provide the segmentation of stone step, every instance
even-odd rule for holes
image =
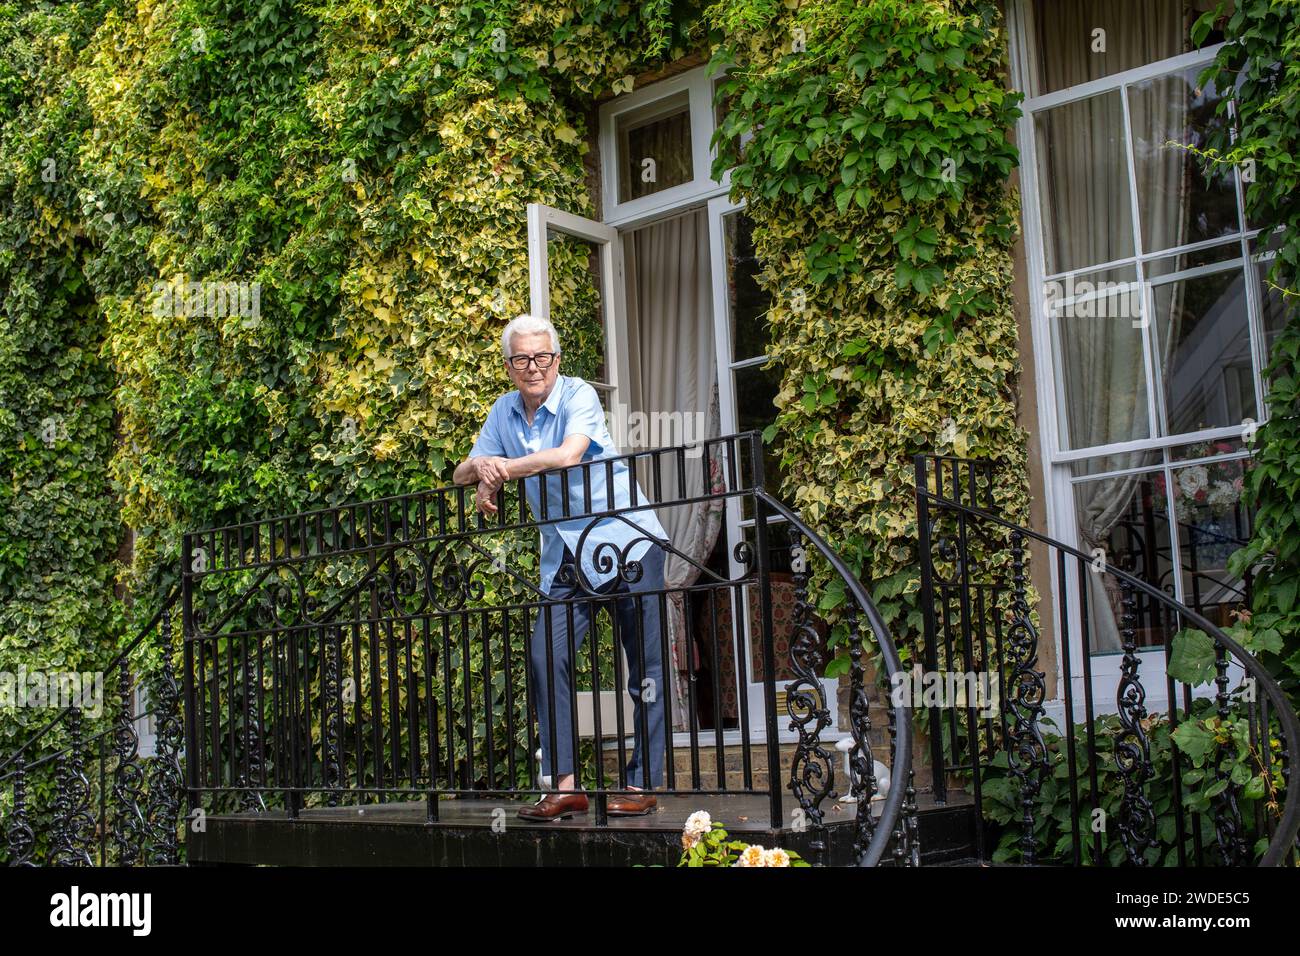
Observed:
[[[699,786],[708,789],[741,790],[745,789],[766,790],[769,784],[767,747],[761,740],[750,744],[748,756],[750,772],[748,782],[745,776],[746,750],[739,742],[723,746],[721,761],[724,780],[719,780],[719,754],[712,741],[702,742],[694,763],[689,746],[675,747],[673,753],[674,774],[679,786],[695,786],[693,771],[698,766]],[[848,776],[844,754],[828,743],[827,747],[832,761],[836,790],[847,791]],[[779,763],[781,780],[788,780],[798,747],[797,743],[782,743],[779,747]],[[612,779],[617,777],[619,762],[618,749],[607,747],[604,753],[605,771]],[[875,757],[888,767],[888,751],[885,740],[876,741]]]

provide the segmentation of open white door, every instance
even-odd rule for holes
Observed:
[[[530,312],[548,320],[552,318],[552,292],[550,278],[550,256],[553,242],[575,243],[585,247],[593,270],[599,276],[601,321],[604,329],[604,353],[602,366],[595,377],[587,379],[597,390],[607,411],[616,416],[626,403],[626,397],[622,392],[630,378],[626,338],[626,295],[621,243],[616,228],[542,204],[530,203],[527,207],[530,292]],[[621,432],[610,429],[616,440]]]

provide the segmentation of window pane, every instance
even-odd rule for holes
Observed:
[[[1130,266],[1073,274],[1044,283],[1044,308],[1050,318],[1080,319],[1103,318],[1126,318],[1139,321],[1142,314],[1141,288],[1137,281],[1136,267]]]
[[[1158,285],[1153,288],[1154,317],[1162,373],[1168,434],[1182,434],[1207,428],[1239,425],[1247,418],[1257,419],[1244,279],[1241,269]]]
[[[688,91],[683,91],[644,107],[619,114],[616,121],[619,179],[619,202],[625,202],[694,180]]]
[[[1158,450],[1148,450],[1139,452],[1133,452],[1102,456],[1071,462],[1070,466],[1072,476],[1078,478],[1128,470],[1148,468],[1162,462],[1162,453]]]
[[[1156,471],[1075,484],[1075,502],[1081,548],[1091,554],[1100,548],[1106,564],[1128,572],[1159,590],[1172,591],[1172,546],[1163,493],[1162,472]],[[1086,595],[1081,596],[1088,606],[1089,645],[1093,654],[1112,654],[1122,652],[1120,627],[1123,593],[1117,579],[1111,574],[1089,572],[1085,576]],[[1135,590],[1136,608],[1135,644],[1139,647],[1162,646],[1169,620],[1160,603]]]
[[[1034,0],[1034,40],[1037,65],[1034,96],[1132,69],[1191,50],[1190,28],[1200,14],[1214,5],[1215,0],[1062,0]],[[1212,30],[1201,46],[1209,46],[1223,41],[1220,31]]]
[[[1210,131],[1221,128],[1225,120],[1214,113],[1220,98],[1212,86],[1200,87],[1196,84],[1198,68],[1129,86],[1130,111],[1133,127],[1134,159],[1144,252],[1151,252],[1238,233],[1239,227],[1235,187],[1230,172],[1208,181],[1201,172],[1201,161],[1185,147],[1203,147]]]
[[[774,400],[779,390],[779,375],[776,369],[755,365],[733,370],[739,431],[755,430],[760,432],[774,422],[777,412]],[[779,481],[784,472],[772,445],[765,443],[763,447],[765,476],[765,484],[770,489],[779,488]]]
[[[1061,442],[1067,448],[1077,449],[1151,437],[1141,316],[1134,316],[1134,296],[1113,290],[1115,285],[1124,290],[1137,278],[1134,268],[1128,267],[1071,277],[1059,284],[1059,298],[1048,301],[1062,370]],[[1097,289],[1110,289],[1097,296]]]
[[[1172,446],[1169,450],[1170,462],[1192,462],[1214,457],[1222,457],[1240,453],[1246,450],[1244,441],[1237,437],[1230,437],[1201,442]]]
[[[1226,572],[1228,558],[1249,539],[1248,517],[1242,499],[1246,459],[1213,460],[1171,470],[1171,493],[1179,534],[1179,564],[1183,602],[1220,626],[1231,624],[1229,612],[1241,604],[1245,593],[1242,581]],[[1211,454],[1214,448],[1206,447],[1202,452]]]
[[[1260,291],[1262,324],[1265,340],[1265,355],[1263,355],[1265,366],[1271,361],[1273,346],[1288,322],[1296,320],[1296,309],[1300,307],[1300,297],[1292,296],[1289,302],[1275,283],[1270,283],[1268,275],[1272,265],[1272,260],[1254,264]]]
[[[601,274],[599,245],[588,240],[555,230],[548,230],[548,271],[551,305],[551,319],[560,335],[563,353],[561,373],[585,378],[596,385],[608,384],[605,328],[606,312]]]
[[[742,212],[734,212],[723,217],[733,362],[765,355],[769,340],[767,314],[771,298],[758,286],[757,277],[762,268],[754,253],[751,219]]]
[[[1121,93],[1113,91],[1036,113],[1039,184],[1047,275],[1059,273],[1133,256],[1132,219]]]

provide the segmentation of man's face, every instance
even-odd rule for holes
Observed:
[[[557,355],[549,368],[543,370],[538,368],[536,362],[529,362],[523,370],[516,370],[508,360],[506,366],[511,379],[523,397],[536,401],[540,400],[549,393],[559,374],[560,356]],[[551,351],[551,341],[547,332],[514,334],[511,338],[510,356],[526,355],[530,356]]]

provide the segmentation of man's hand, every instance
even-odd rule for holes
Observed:
[[[496,490],[490,490],[485,483],[480,483],[477,487],[475,506],[478,511],[486,515],[491,515],[497,513],[499,509],[495,502]]]
[[[486,484],[493,493],[511,478],[508,472],[508,459],[500,456],[483,456],[475,459],[478,478],[481,485]]]

